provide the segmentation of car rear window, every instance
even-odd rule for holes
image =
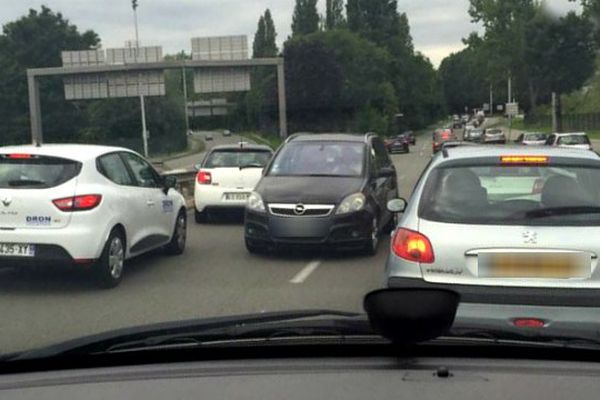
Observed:
[[[600,225],[600,170],[597,165],[592,167],[549,165],[495,165],[485,166],[438,167],[431,172],[426,182],[419,206],[419,216],[429,221],[468,224],[511,225]]]
[[[51,188],[62,184],[72,179],[78,175],[81,169],[81,164],[77,161],[54,157],[36,155],[18,154],[0,154],[0,188],[21,189],[38,189]]]
[[[488,129],[487,131],[486,129],[486,134],[494,135],[498,135],[503,133],[503,131],[499,129]]]
[[[529,133],[524,135],[524,140],[529,141],[543,141],[547,140],[547,135],[542,133]]]
[[[260,168],[265,166],[271,158],[272,152],[267,150],[235,149],[225,149],[221,150],[216,150],[210,153],[204,164],[204,168],[227,168],[250,167],[255,167]]]
[[[590,144],[589,138],[585,135],[567,135],[569,136],[565,136],[559,137],[558,142],[559,145],[575,145]]]

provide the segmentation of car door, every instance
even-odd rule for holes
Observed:
[[[146,235],[140,242],[133,244],[133,252],[141,252],[146,251],[168,242],[171,238],[174,225],[175,215],[174,203],[173,199],[164,193],[162,179],[152,166],[146,160],[133,153],[125,152],[121,155],[131,172],[137,184],[137,194],[139,197],[138,207],[142,208],[141,214],[145,216],[144,221],[145,222],[144,229]]]
[[[385,225],[391,216],[391,215],[387,210],[387,202],[397,197],[397,178],[395,175],[392,177],[380,177],[379,174],[382,168],[395,168],[385,149],[385,148],[380,138],[376,137],[372,139],[372,146],[374,154],[374,158],[375,166],[374,170],[375,176],[372,175],[374,192],[374,196],[378,205],[380,212],[380,221],[381,227]]]

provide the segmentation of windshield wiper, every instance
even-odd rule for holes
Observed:
[[[257,163],[252,163],[254,164],[249,164],[241,166],[238,168],[241,170],[249,168],[264,168],[264,165]]]
[[[537,210],[532,210],[525,213],[525,218],[543,218],[548,217],[568,215],[587,214],[600,214],[600,207],[592,206],[571,206],[567,207],[561,207],[545,208]]]
[[[8,181],[8,185],[12,187],[31,186],[37,186],[46,185],[45,181],[36,180],[32,179],[20,179],[18,180],[12,180]]]
[[[240,317],[229,317],[172,322],[118,330],[73,340],[54,346],[22,353],[3,358],[3,362],[57,358],[73,356],[104,354],[114,352],[151,350],[160,347],[168,346],[172,348],[198,346],[211,342],[233,342],[250,339],[270,339],[283,337],[338,336],[355,334],[362,335],[374,335],[366,316],[360,314],[328,310],[307,310],[307,311],[264,313]]]

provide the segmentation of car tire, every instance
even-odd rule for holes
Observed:
[[[187,235],[187,217],[186,213],[183,209],[178,215],[176,221],[172,237],[170,242],[166,245],[165,250],[167,254],[172,255],[181,255],[185,250]]]
[[[258,245],[251,240],[247,239],[245,239],[245,245],[248,252],[252,254],[256,254],[261,255],[266,253],[267,251],[266,247]]]
[[[123,233],[117,229],[113,229],[105,245],[100,258],[94,266],[94,270],[98,284],[101,288],[110,289],[119,285],[123,277],[123,273],[125,261],[126,248],[125,239]]]
[[[371,232],[371,237],[365,244],[364,252],[366,255],[373,256],[377,254],[379,243],[379,239],[380,233],[378,227],[379,222],[377,216],[374,216],[372,221]]]
[[[201,212],[197,210],[195,210],[195,222],[199,224],[204,224],[208,222],[208,212],[206,211]]]

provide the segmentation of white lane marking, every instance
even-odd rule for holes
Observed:
[[[290,283],[295,284],[302,284],[317,268],[321,265],[321,261],[312,261],[303,268],[295,277],[290,280]]]

